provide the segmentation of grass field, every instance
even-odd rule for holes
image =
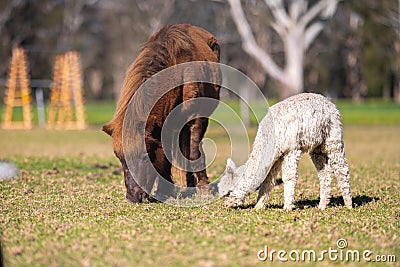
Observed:
[[[343,123],[347,125],[400,125],[400,105],[397,105],[391,101],[387,101],[379,99],[370,99],[360,104],[354,104],[349,100],[339,100],[335,101],[342,114]],[[99,126],[111,119],[115,109],[115,101],[99,101],[97,102],[89,102],[85,104],[87,122],[93,127]],[[264,108],[265,104],[257,102],[256,103],[252,103],[256,113],[262,117],[265,112]],[[239,102],[229,100],[223,102],[230,106],[234,111],[239,112]],[[37,124],[38,118],[36,107],[34,104],[32,110],[33,119],[36,125]],[[228,121],[232,120],[232,116],[227,116],[217,112],[218,117],[222,118],[224,121]],[[22,116],[21,110],[15,110],[15,119],[21,120]],[[4,107],[0,102],[0,114],[3,114]],[[270,106],[278,101],[268,99]],[[252,122],[254,122],[254,117],[252,117]]]
[[[351,170],[353,201],[356,207],[352,210],[345,209],[336,185],[333,190],[334,195],[332,205],[322,212],[317,209],[319,188],[315,171],[309,159],[305,157],[301,160],[299,181],[296,193],[296,209],[289,213],[283,212],[283,186],[279,183],[272,193],[268,208],[262,211],[256,211],[251,208],[255,201],[256,193],[247,197],[245,208],[229,210],[224,207],[223,199],[204,207],[182,208],[160,203],[132,204],[124,198],[125,188],[119,163],[113,155],[109,138],[99,130],[100,125],[111,118],[114,106],[110,103],[96,104],[89,103],[87,107],[87,118],[91,125],[86,131],[47,131],[39,128],[29,131],[0,131],[0,160],[15,162],[20,169],[19,179],[0,183],[0,234],[6,266],[236,266],[271,265],[270,259],[261,263],[257,258],[257,252],[267,246],[270,250],[315,250],[318,257],[323,250],[337,249],[336,243],[339,238],[347,239],[348,246],[341,251],[356,250],[372,250],[371,260],[378,255],[395,255],[397,262],[385,264],[398,267],[400,258],[400,110],[396,105],[381,103],[367,103],[357,107],[344,102],[339,104],[345,122],[344,133],[346,153]],[[225,154],[229,145],[215,125],[211,125],[207,136],[215,140],[220,153]],[[207,171],[214,178],[223,172],[226,156],[217,158]],[[317,265],[328,266],[333,264],[325,253],[325,259]],[[348,266],[358,266],[365,261],[348,262]],[[286,262],[281,265],[297,266],[296,262]],[[275,253],[273,265],[280,262]],[[251,137],[256,132],[254,128],[250,130]],[[315,262],[306,262],[307,265],[314,266]]]

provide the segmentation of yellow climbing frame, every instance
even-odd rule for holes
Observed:
[[[28,69],[25,52],[22,48],[14,48],[12,52],[12,58],[10,63],[9,74],[4,100],[5,104],[5,111],[2,126],[3,129],[32,129],[31,100],[29,84]],[[19,108],[22,107],[22,120],[13,120],[13,114],[16,108]]]
[[[82,80],[79,54],[75,51],[60,55],[57,55],[54,66],[53,82],[51,90],[50,103],[47,126],[50,129],[84,129],[86,126],[84,114],[84,102],[82,84]]]

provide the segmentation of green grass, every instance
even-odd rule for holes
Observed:
[[[100,131],[100,126],[111,119],[115,108],[115,102],[86,103],[86,117],[90,127],[83,131],[49,131],[37,127],[29,131],[12,131],[0,130],[0,161],[10,161],[16,163],[20,170],[18,180],[0,182],[0,236],[6,266],[242,266],[265,265],[269,263],[257,261],[257,251],[267,246],[271,250],[314,249],[318,253],[325,249],[336,249],[336,240],[344,237],[348,242],[348,249],[371,250],[374,256],[378,254],[394,254],[400,262],[400,152],[400,107],[390,102],[371,100],[359,105],[342,100],[336,102],[343,116],[346,153],[351,169],[353,201],[356,207],[352,210],[345,209],[336,185],[332,205],[322,212],[317,209],[319,186],[315,171],[310,160],[306,156],[301,160],[299,181],[296,193],[297,208],[289,213],[283,212],[283,186],[278,184],[271,194],[268,209],[258,212],[251,208],[257,198],[255,193],[247,198],[245,208],[230,210],[224,208],[223,199],[204,207],[180,208],[161,203],[131,204],[124,198],[125,188],[119,163],[113,154],[109,137]],[[206,136],[216,141],[218,152],[215,160],[207,170],[211,179],[218,178],[230,153],[230,145],[224,130],[212,122]],[[231,114],[218,109],[214,116],[225,124],[234,123]],[[239,144],[243,161],[247,156],[246,144]],[[262,114],[263,107],[259,103],[255,105],[256,113]],[[254,137],[256,127],[249,129],[250,143]],[[227,102],[237,112],[239,108],[238,102]],[[333,263],[327,259],[318,265],[328,266]],[[281,263],[295,267],[298,263]],[[35,109],[33,120],[37,121]],[[306,263],[312,267],[316,263]],[[355,266],[361,263],[348,264]]]
[[[283,211],[283,185],[278,185],[273,189],[267,210],[257,211],[250,207],[255,202],[256,194],[247,197],[245,209],[225,209],[223,199],[204,207],[180,208],[161,203],[131,204],[124,198],[125,188],[119,163],[113,155],[109,138],[97,129],[81,131],[48,131],[37,129],[30,131],[0,131],[0,160],[15,162],[21,170],[17,180],[0,182],[0,232],[6,266],[235,266],[272,265],[257,260],[257,252],[267,246],[271,250],[314,249],[318,253],[325,249],[336,249],[336,241],[340,238],[346,238],[349,250],[372,250],[374,256],[378,254],[396,254],[397,262],[388,265],[395,266],[400,261],[400,194],[400,144],[398,140],[400,126],[344,126],[346,153],[351,169],[353,200],[356,206],[352,211],[342,207],[342,200],[335,185],[333,191],[334,196],[332,205],[322,212],[317,209],[319,187],[315,171],[309,159],[305,157],[301,160],[299,181],[296,193],[296,209],[288,214]],[[222,137],[218,128],[212,126],[207,136],[216,140],[221,153],[225,153],[229,145]],[[213,179],[223,172],[226,156],[218,158],[208,170]],[[327,259],[318,265],[329,266],[333,263]],[[101,114],[97,114],[97,119],[100,123]],[[361,263],[348,264],[357,267]],[[252,137],[256,129],[251,129]],[[289,263],[290,267],[299,263]],[[306,263],[312,267],[316,263]]]
[[[98,127],[111,119],[114,113],[116,104],[114,101],[98,101],[96,102],[91,102],[85,103],[85,117],[88,124],[92,126]],[[13,120],[17,121],[22,120],[22,108],[14,108]],[[32,105],[32,118],[34,125],[38,125],[38,113],[36,105]],[[3,121],[4,111],[5,106],[0,103],[0,113],[1,121]],[[46,106],[45,116],[47,120],[48,112],[48,106]]]
[[[342,115],[342,119],[344,124],[363,125],[396,125],[400,124],[400,106],[392,102],[379,99],[371,99],[359,104],[355,104],[348,100],[342,100],[337,102],[338,107]]]
[[[400,105],[397,105],[391,101],[388,101],[380,99],[371,99],[359,104],[355,104],[348,100],[339,100],[335,101],[342,115],[342,120],[345,125],[400,125]],[[99,102],[88,102],[85,106],[85,111],[87,123],[92,126],[98,127],[111,119],[115,110],[115,101],[101,101]],[[221,107],[220,107],[214,112],[213,117],[224,122],[230,122],[235,123],[236,121],[234,116]],[[265,105],[259,102],[256,102],[251,104],[254,108],[254,112],[261,118],[265,115]],[[228,104],[237,114],[240,114],[239,101],[223,101]],[[20,109],[15,109],[15,120],[22,120],[22,114]],[[38,121],[36,108],[34,105],[32,111],[34,123],[37,124]],[[251,120],[253,125],[256,125],[256,121],[254,115],[252,115]],[[271,105],[277,102],[276,100],[270,100],[269,103]],[[0,105],[0,111],[4,111],[4,106]]]

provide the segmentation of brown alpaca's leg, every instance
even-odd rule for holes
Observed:
[[[132,176],[124,159],[121,162],[124,174],[124,178],[126,189],[127,189],[126,198],[133,203],[140,203],[145,201],[148,200],[148,195],[137,183]]]
[[[152,163],[158,173],[156,175],[158,178],[157,187],[155,193],[157,199],[162,201],[174,195],[174,190],[173,186],[174,182],[171,175],[171,168],[172,166],[165,153],[168,153],[168,156],[171,157],[171,151],[166,144],[165,149],[160,145],[156,152],[156,160]],[[149,188],[154,188],[155,179],[151,179],[153,180],[149,184]]]
[[[209,184],[209,180],[206,171],[205,157],[204,152],[201,145],[201,141],[203,138],[206,129],[208,125],[208,119],[204,118],[197,118],[193,120],[193,123],[190,128],[190,156],[189,158],[192,162],[192,169],[196,171],[193,174],[195,182],[195,186],[203,186]]]

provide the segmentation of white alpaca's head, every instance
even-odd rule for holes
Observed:
[[[225,171],[223,175],[218,182],[218,192],[219,196],[226,196],[233,190],[242,174],[243,173],[244,165],[237,168],[235,164],[231,158],[229,158],[228,157]]]

